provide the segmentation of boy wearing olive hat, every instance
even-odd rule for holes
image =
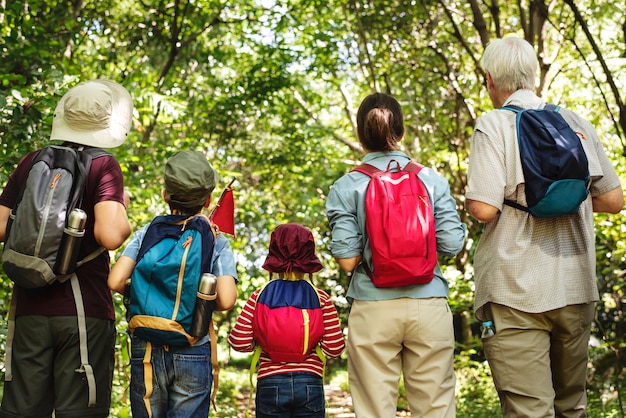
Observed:
[[[131,405],[133,417],[168,417],[175,409],[178,416],[207,418],[210,408],[212,379],[211,346],[210,335],[201,338],[191,346],[151,346],[147,353],[147,343],[135,335],[131,335],[132,346],[131,361]],[[202,152],[179,151],[168,160],[165,167],[163,197],[168,204],[172,215],[192,216],[201,214],[202,210],[209,206],[212,192],[216,183],[216,173]],[[232,250],[228,239],[217,231],[211,263],[211,271],[217,278],[216,292],[217,296],[215,310],[221,311],[231,309],[237,298],[237,274]],[[126,281],[130,278],[136,263],[142,242],[149,224],[135,232],[111,271],[108,282],[111,289],[124,294]],[[150,355],[154,381],[151,394],[146,389],[143,376],[143,360]]]

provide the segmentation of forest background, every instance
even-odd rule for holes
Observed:
[[[464,193],[467,180],[468,140],[478,117],[493,108],[483,85],[484,73],[478,62],[488,41],[512,32],[533,43],[540,63],[537,93],[588,118],[595,126],[622,180],[626,184],[626,2],[606,0],[520,0],[513,2],[466,0],[101,0],[0,0],[0,184],[4,185],[10,172],[24,154],[48,143],[53,109],[61,96],[77,82],[98,77],[113,79],[129,89],[135,104],[133,130],[125,144],[112,150],[121,164],[132,200],[128,211],[134,229],[166,210],[160,194],[164,161],[180,148],[203,151],[220,174],[214,201],[233,178],[236,210],[236,238],[230,237],[238,262],[240,300],[234,310],[214,315],[219,327],[221,375],[217,417],[235,417],[243,411],[235,400],[248,393],[247,357],[233,356],[224,341],[246,297],[269,278],[261,268],[271,231],[279,224],[294,221],[312,227],[324,268],[314,280],[332,295],[346,328],[349,307],[344,296],[350,278],[340,270],[328,251],[330,233],[323,208],[330,184],[357,164],[362,155],[355,133],[355,112],[363,96],[378,90],[397,96],[404,109],[407,133],[402,149],[447,178],[469,232],[465,250],[455,258],[439,260],[450,285],[450,303],[454,313],[456,334],[457,409],[459,417],[500,417],[498,403],[480,345],[472,305],[474,296],[472,256],[483,227],[465,213]],[[626,227],[622,213],[616,216],[596,215],[597,281],[601,296],[590,342],[589,383],[589,417],[625,417],[625,324]],[[119,337],[112,416],[127,417],[128,350],[122,301],[116,294]],[[347,389],[345,356],[329,364],[328,382]],[[12,284],[0,270],[0,313],[5,317]],[[398,410],[407,409],[401,396]]]

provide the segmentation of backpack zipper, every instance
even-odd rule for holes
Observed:
[[[303,355],[306,355],[308,347],[309,342],[310,324],[310,318],[307,310],[306,309],[302,309],[303,319],[304,330],[304,334]]]
[[[191,235],[189,235],[186,240],[181,246],[185,249],[183,254],[179,271],[177,289],[176,296],[176,300],[172,316],[172,320],[176,319],[178,311],[180,304],[181,295],[182,291],[182,287],[187,256],[191,246],[191,243],[193,239]]]
[[[426,219],[420,219],[422,226],[422,230],[426,229],[426,233],[423,233],[425,237],[429,231],[431,225],[427,225]],[[427,200],[421,195],[417,196],[425,206],[430,210],[430,206]],[[425,257],[427,257],[430,252],[430,248],[429,241],[427,238],[425,241],[426,252],[425,250]]]
[[[56,173],[50,185],[45,206],[42,215],[42,224],[40,227],[39,232],[35,246],[34,256],[39,256],[40,251],[45,232],[46,230],[47,222],[55,192],[57,184],[59,181],[62,175],[61,173]]]

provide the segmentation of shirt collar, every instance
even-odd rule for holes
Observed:
[[[400,151],[390,151],[386,152],[379,151],[375,152],[370,152],[365,155],[362,161],[363,163],[367,163],[373,165],[385,165],[391,160],[395,159],[401,161],[403,159],[408,160],[409,158],[407,155]]]
[[[505,102],[503,106],[510,105],[516,105],[523,108],[542,108],[546,102],[535,94],[532,90],[525,89],[521,89],[516,91],[509,96]]]

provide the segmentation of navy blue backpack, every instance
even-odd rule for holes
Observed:
[[[542,109],[524,109],[510,104],[500,109],[516,112],[516,126],[521,162],[525,181],[526,207],[515,201],[505,199],[504,203],[520,210],[526,211],[539,218],[547,218],[577,213],[582,202],[587,198],[590,181],[587,158],[579,136],[568,124],[558,112],[559,106],[548,104]]]

